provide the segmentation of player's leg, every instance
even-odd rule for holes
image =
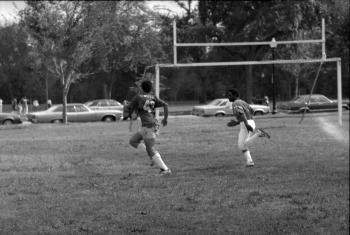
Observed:
[[[253,127],[254,132],[252,133],[253,132],[248,132],[248,134],[245,140],[245,145],[248,145],[252,143],[256,138],[260,136],[260,132],[256,131],[255,132],[256,128],[255,121],[253,120],[248,120],[248,124]]]
[[[246,165],[247,167],[254,166],[254,163],[250,154],[250,152],[246,143],[246,139],[248,138],[249,134],[249,133],[246,128],[244,123],[242,121],[241,123],[240,130],[238,138],[238,146],[239,150],[241,150],[246,160]]]
[[[155,165],[156,165],[161,169],[161,173],[164,174],[170,174],[171,172],[170,170],[164,162],[159,152],[155,149],[156,135],[155,130],[154,132],[153,128],[143,128],[143,138],[146,146],[146,150],[149,156]]]
[[[145,145],[142,143],[141,142],[143,138],[141,133],[139,132],[136,133],[130,138],[129,143],[132,147],[137,148],[141,148],[139,149],[145,148]]]

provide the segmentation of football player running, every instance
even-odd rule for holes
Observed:
[[[159,126],[158,121],[155,117],[155,108],[163,107],[164,111],[164,118],[162,121],[163,126],[167,126],[168,110],[168,104],[151,93],[152,89],[152,82],[148,80],[144,80],[141,84],[141,93],[135,96],[132,100],[130,104],[130,109],[129,116],[135,111],[141,120],[141,129],[131,137],[130,142],[129,140],[130,145],[136,148],[145,146],[148,155],[152,162],[151,166],[154,164],[160,168],[160,174],[165,175],[171,174],[171,171],[163,161],[161,156],[159,152],[155,149],[155,144],[156,138],[159,133]],[[144,144],[140,142],[143,140]],[[130,126],[130,132],[131,130],[131,124]]]
[[[228,123],[227,122],[227,126],[231,126],[240,125],[240,129],[238,139],[238,148],[242,151],[244,156],[246,160],[246,167],[254,167],[254,162],[251,156],[247,145],[251,144],[257,137],[265,137],[270,138],[269,134],[261,129],[256,128],[255,122],[253,119],[253,110],[248,103],[239,98],[240,94],[236,89],[229,89],[226,94],[227,98],[232,102],[233,114],[237,120],[233,120]]]

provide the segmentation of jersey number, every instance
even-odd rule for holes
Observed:
[[[144,110],[149,112],[153,111],[155,106],[155,102],[152,100],[146,100],[144,105],[143,108]]]

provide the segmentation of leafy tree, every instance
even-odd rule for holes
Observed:
[[[217,30],[207,36],[216,42],[235,42],[270,41],[273,37],[277,40],[284,40],[288,38],[295,32],[301,29],[308,29],[312,28],[313,24],[321,21],[319,13],[319,2],[311,1],[293,1],[295,0],[281,1],[277,0],[273,1],[199,1],[199,16],[203,24],[222,28],[224,32],[219,34]],[[244,61],[259,60],[263,57],[265,53],[269,53],[270,48],[265,46],[248,46],[246,47],[225,47],[215,48],[222,54],[227,54],[231,56],[231,61],[237,60]],[[246,66],[245,69],[247,101],[251,101],[252,97],[252,79],[253,73],[252,66]]]
[[[105,97],[110,98],[114,84],[121,80],[121,76],[125,73],[143,74],[143,69],[147,66],[155,64],[159,59],[164,57],[158,34],[159,28],[155,19],[158,16],[147,9],[144,2],[140,1],[99,1],[89,3],[87,21],[89,24],[89,30],[93,36],[91,37],[93,58],[91,62],[96,68],[96,72],[105,75],[102,80],[105,88]]]
[[[27,30],[31,38],[32,44],[45,67],[61,81],[62,88],[63,110],[63,122],[67,123],[66,107],[67,101],[67,97],[69,90],[71,84],[78,81],[86,75],[86,71],[82,71],[82,67],[87,60],[91,57],[91,46],[89,42],[89,34],[84,23],[85,10],[84,6],[85,2],[73,1],[52,2],[40,1],[28,1],[27,6],[22,12],[22,24]]]
[[[32,73],[32,66],[29,47],[27,41],[27,34],[23,29],[16,24],[12,24],[0,28],[0,49],[1,53],[0,62],[0,88],[1,98],[9,100],[15,97],[19,98],[23,96],[28,96],[34,93],[37,87],[33,81],[35,77]]]

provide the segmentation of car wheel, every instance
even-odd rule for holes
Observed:
[[[261,111],[258,111],[254,112],[254,115],[263,115],[263,112]]]
[[[12,120],[8,119],[3,121],[3,125],[12,125],[14,122]]]
[[[103,118],[103,121],[108,122],[116,121],[115,120],[115,118],[111,116],[107,116]]]
[[[222,113],[218,113],[214,115],[217,117],[222,117],[226,115]]]
[[[55,119],[57,120],[53,120],[52,123],[59,124],[59,123],[63,123],[64,122],[60,119]]]

